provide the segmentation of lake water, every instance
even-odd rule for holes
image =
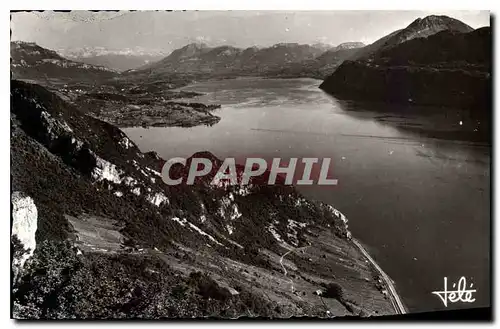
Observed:
[[[337,186],[298,187],[304,195],[333,205],[347,216],[352,234],[362,242],[380,265],[393,280],[407,307],[412,311],[427,311],[444,309],[444,304],[430,292],[444,289],[443,277],[448,277],[449,286],[464,275],[477,291],[474,304],[454,303],[447,308],[490,306],[490,146],[465,141],[449,140],[464,131],[472,131],[478,123],[452,110],[355,103],[336,100],[317,88],[321,81],[310,79],[268,79],[246,78],[242,79],[205,82],[191,85],[182,89],[206,93],[193,101],[222,104],[222,109],[213,112],[223,119],[212,127],[203,126],[190,128],[128,128],[123,130],[143,151],[156,150],[163,158],[188,157],[198,151],[210,151],[220,158],[230,157],[243,158],[250,156],[269,158],[313,157],[332,158],[332,174],[339,181]],[[436,139],[436,132],[448,139]]]

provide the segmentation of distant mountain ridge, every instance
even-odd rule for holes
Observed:
[[[326,51],[335,47],[334,45],[321,42],[317,42],[310,45],[315,48],[320,49],[323,51]]]
[[[233,77],[239,76],[294,77],[326,77],[325,71],[329,73],[344,60],[359,50],[365,44],[358,42],[346,42],[336,46],[317,43],[312,45],[295,43],[278,43],[269,47],[249,47],[244,49],[226,45],[224,46],[210,47],[202,43],[192,43],[175,50],[168,56],[158,62],[149,64],[127,73],[138,74],[148,73],[154,75],[164,75],[168,74],[181,75],[189,75],[200,78],[211,76]]]
[[[339,50],[352,49],[356,49],[361,48],[367,46],[362,42],[344,42],[335,47],[332,48],[332,50]]]
[[[117,48],[95,47],[81,47],[79,48],[63,48],[55,49],[58,53],[67,58],[86,58],[98,56],[111,55],[138,56],[150,56],[155,57],[159,56],[164,57],[170,52],[165,52],[164,50],[154,49],[149,49],[141,47],[122,48],[118,49]]]
[[[103,66],[92,65],[74,61],[64,58],[56,52],[39,46],[35,43],[18,41],[15,41],[10,43],[11,63],[11,71],[14,78],[21,79],[38,79],[59,78],[72,79],[95,80],[111,78],[117,75],[116,71]]]
[[[230,78],[240,76],[292,77],[312,77],[323,78],[332,72],[341,62],[350,57],[363,47],[363,42],[347,42],[334,46],[323,44],[312,45],[293,43],[279,43],[269,47],[260,48],[255,46],[243,49],[228,45],[211,47],[203,43],[192,43],[176,50],[164,57],[143,51],[136,54],[130,49],[116,50],[85,48],[63,51],[64,57],[58,52],[41,47],[36,44],[16,41],[11,43],[11,69],[15,78],[25,79],[56,78],[71,78],[96,79],[116,77],[122,71],[129,77],[133,74],[135,78],[146,78],[152,75],[183,80],[187,82],[193,79],[209,78],[213,76]]]
[[[12,67],[15,77],[38,76],[75,76],[94,75],[103,76],[102,72],[109,71],[107,76],[111,77],[121,70],[126,77],[171,79],[187,82],[200,79],[217,78],[231,78],[241,76],[256,76],[289,78],[308,77],[323,79],[334,72],[345,60],[365,60],[378,57],[387,50],[415,39],[424,39],[442,31],[461,33],[472,32],[472,28],[458,20],[445,16],[430,16],[417,19],[407,26],[388,35],[367,46],[360,42],[345,42],[335,46],[323,43],[308,44],[288,43],[279,43],[269,47],[256,47],[240,48],[228,45],[213,47],[203,43],[191,43],[174,51],[161,59],[159,53],[138,49],[109,50],[102,48],[90,49],[84,48],[65,51],[71,59],[65,59],[55,52],[47,50],[24,51],[17,46],[12,48]],[[28,60],[24,58],[27,53],[31,53]]]
[[[100,55],[85,57],[70,57],[70,59],[84,63],[92,65],[103,66],[113,70],[120,71],[124,71],[138,68],[153,62],[160,60],[164,56],[158,55],[134,55],[112,54],[103,54],[105,55]]]
[[[120,49],[110,49],[103,47],[84,47],[80,48],[63,48],[56,50],[59,54],[68,59],[92,65],[103,66],[116,71],[123,71],[140,67],[159,60],[168,55],[164,51],[147,49],[139,47]]]
[[[243,71],[252,70],[263,70],[287,63],[299,62],[305,60],[310,60],[319,56],[324,50],[309,45],[294,43],[281,43],[268,47],[263,48],[251,47],[244,49],[226,45],[225,46],[209,47],[207,45],[198,43],[191,43],[181,48],[174,50],[170,55],[159,61],[146,66],[140,69],[154,70],[161,72],[201,72],[232,71],[239,70]]]

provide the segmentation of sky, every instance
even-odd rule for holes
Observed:
[[[67,49],[87,47],[103,47],[109,49],[128,49],[137,47],[148,50],[168,53],[191,42],[203,42],[210,46],[229,45],[238,47],[267,46],[282,42],[294,42],[305,44],[320,42],[336,45],[343,42],[360,41],[368,44],[398,29],[404,28],[417,18],[433,14],[446,15],[460,20],[474,28],[490,26],[490,15],[488,11],[459,11],[437,12],[413,11],[298,11],[294,12],[274,11],[177,11],[96,12],[84,11],[61,12],[44,11],[46,12],[20,12],[11,14],[11,39],[33,42],[50,49]]]

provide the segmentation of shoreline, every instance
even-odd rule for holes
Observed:
[[[395,310],[399,314],[404,314],[408,313],[407,309],[404,304],[395,287],[393,284],[393,280],[388,276],[378,264],[370,255],[363,246],[357,239],[353,238],[350,240],[366,258],[373,266],[380,275],[386,286],[388,295]]]
[[[394,282],[385,272],[371,256],[361,243],[357,239],[352,236],[352,234],[348,228],[348,219],[344,214],[334,207],[330,205],[327,205],[335,216],[339,217],[343,222],[345,227],[347,240],[353,244],[370,263],[378,273],[382,279],[387,289],[387,294],[390,300],[393,307],[397,314],[406,314],[407,310],[393,283]]]

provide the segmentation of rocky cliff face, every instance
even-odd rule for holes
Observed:
[[[394,312],[380,285],[378,275],[351,240],[345,216],[331,206],[307,200],[289,186],[263,186],[256,181],[245,187],[210,184],[210,179],[201,179],[194,185],[168,186],[162,183],[160,172],[164,161],[153,152],[144,153],[116,127],[87,115],[43,87],[18,81],[11,81],[11,140],[14,265],[24,263],[13,284],[13,314],[15,318],[114,318],[215,317],[265,316],[270,317],[390,314]],[[221,162],[208,152],[195,155],[211,159],[217,169]],[[329,291],[332,285],[336,293],[319,297],[316,291]],[[32,257],[24,257],[27,247]]]
[[[411,104],[445,106],[468,110],[479,117],[491,117],[491,75],[490,71],[491,59],[491,29],[485,28],[465,33],[457,32],[458,28],[430,35],[426,38],[414,37],[407,33],[404,42],[391,46],[382,47],[365,59],[346,61],[330,76],[319,87],[339,98],[358,100],[381,101]],[[419,20],[411,25],[428,26],[422,22],[435,22],[431,20]],[[396,33],[400,38],[404,34]]]
[[[16,277],[18,273],[22,269],[25,263],[33,254],[36,247],[36,240],[35,236],[37,229],[37,224],[38,214],[36,206],[33,201],[33,199],[19,191],[12,192],[12,231],[11,233],[12,239],[16,244],[13,261],[13,272]]]

